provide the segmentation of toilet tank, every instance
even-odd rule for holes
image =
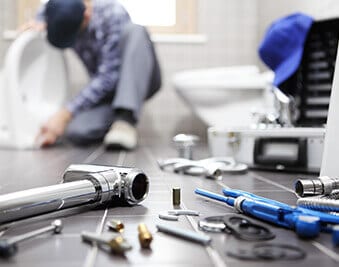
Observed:
[[[43,123],[55,112],[62,107],[68,96],[68,81],[67,70],[64,55],[62,51],[50,46],[46,40],[45,33],[37,32],[24,32],[15,40],[8,50],[5,59],[3,74],[4,78],[1,85],[0,92],[0,97],[4,105],[0,112],[1,125],[5,125],[9,137],[8,146],[19,147],[30,147],[34,141],[35,137]]]

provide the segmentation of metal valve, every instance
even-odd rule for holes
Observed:
[[[198,136],[194,135],[183,134],[179,134],[173,137],[173,142],[174,142],[179,154],[178,156],[181,158],[189,159],[193,159],[193,148],[200,139]]]
[[[312,195],[321,195],[325,194],[326,195],[330,194],[333,190],[339,189],[339,178],[331,178],[326,176],[322,176],[317,179],[300,179],[296,181],[295,186],[295,191],[299,196]]]

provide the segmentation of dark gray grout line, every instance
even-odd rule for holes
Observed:
[[[85,164],[91,163],[92,162],[98,158],[99,156],[103,154],[105,150],[104,151],[104,146],[102,145],[100,146],[91,153],[83,162]]]
[[[227,267],[227,266],[220,255],[219,254],[213,247],[209,245],[210,246],[205,246],[206,251],[210,258],[210,259],[215,267]],[[153,164],[155,164],[156,160],[152,153],[150,149],[144,146],[143,148],[145,152],[146,155],[152,163]],[[185,216],[193,229],[194,229],[195,232],[200,233],[198,230],[198,228],[195,224],[195,222],[192,217],[188,216]],[[187,209],[186,206],[182,200],[181,203],[182,208]],[[170,190],[171,188],[167,182],[166,183],[167,186]],[[165,179],[167,181],[166,176]]]
[[[316,247],[319,251],[331,258],[333,260],[337,262],[339,262],[339,254],[336,253],[330,249],[320,243],[316,241],[312,241],[311,244]],[[292,193],[293,193],[298,199],[299,197],[294,191],[289,188],[272,181],[257,174],[252,173],[253,177],[256,179],[267,183],[282,189],[285,191]],[[220,181],[219,181],[216,183],[222,187],[229,188],[227,185]]]
[[[98,247],[96,244],[92,244],[91,247],[88,252],[83,266],[88,267],[94,266],[96,258],[98,251]],[[94,161],[95,160],[104,153],[104,147],[102,146],[100,146],[94,150],[84,161],[83,163],[86,164],[88,164]],[[97,225],[96,233],[101,233],[102,231],[103,225],[107,215],[107,208],[104,212],[104,214],[98,226]]]
[[[98,252],[98,246],[95,244],[93,244],[89,252],[86,257],[84,265],[84,267],[94,267]],[[85,161],[85,163],[90,163],[97,159],[100,156],[105,152],[104,146],[101,146],[98,148],[91,154],[89,156]],[[103,231],[108,212],[108,208],[106,208],[104,212],[104,214],[100,222],[97,227],[96,232],[96,234],[101,234]],[[124,151],[119,151],[119,156],[117,161],[117,165],[121,166],[124,162],[126,157],[126,152]]]

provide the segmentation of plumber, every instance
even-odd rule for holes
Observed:
[[[100,141],[108,148],[134,149],[137,144],[137,132],[136,128],[144,102],[152,96],[161,88],[161,78],[160,69],[152,43],[147,32],[144,27],[132,23],[126,10],[115,0],[50,0],[41,9],[33,23],[26,24],[26,28],[41,30],[47,28],[47,39],[54,46],[61,49],[68,48],[73,48],[85,65],[91,78],[89,83],[81,90],[79,94],[56,113],[43,125],[37,138],[43,147],[55,144],[59,137],[65,137],[76,144],[84,145]]]

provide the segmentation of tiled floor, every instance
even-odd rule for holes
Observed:
[[[142,143],[135,152],[107,152],[102,147],[78,148],[61,146],[43,151],[0,151],[0,193],[2,194],[34,187],[57,184],[67,166],[74,163],[92,163],[96,164],[134,166],[140,168],[150,177],[150,193],[146,200],[138,206],[91,210],[75,209],[42,216],[14,224],[2,235],[7,236],[19,234],[48,224],[52,219],[63,217],[64,229],[62,234],[52,236],[47,234],[20,244],[18,254],[9,260],[0,260],[0,266],[84,266],[88,267],[97,266],[229,266],[306,266],[337,266],[339,259],[339,249],[332,246],[330,234],[322,234],[315,240],[304,240],[297,238],[294,232],[268,225],[276,235],[276,239],[270,242],[298,245],[308,253],[304,260],[290,261],[262,262],[240,261],[227,256],[225,251],[249,246],[253,243],[238,240],[226,234],[211,234],[213,241],[211,247],[205,247],[156,232],[155,224],[160,223],[174,225],[181,228],[196,230],[198,218],[180,217],[179,222],[161,221],[158,217],[158,212],[171,209],[171,188],[175,186],[182,187],[182,207],[200,211],[203,216],[221,215],[234,212],[233,208],[195,196],[193,192],[196,187],[218,192],[224,187],[238,188],[291,204],[295,204],[296,198],[293,192],[293,182],[298,175],[255,171],[240,175],[225,175],[220,182],[197,177],[184,176],[161,171],[156,164],[156,159],[175,156],[176,152],[169,145],[149,140]],[[110,254],[81,241],[80,232],[84,230],[91,231],[99,231],[104,222],[112,218],[122,220],[125,225],[124,235],[133,246],[132,250],[123,257]],[[144,221],[155,235],[151,250],[140,250],[137,234],[137,225]],[[202,146],[197,150],[196,157],[206,157],[207,152],[206,146]]]

